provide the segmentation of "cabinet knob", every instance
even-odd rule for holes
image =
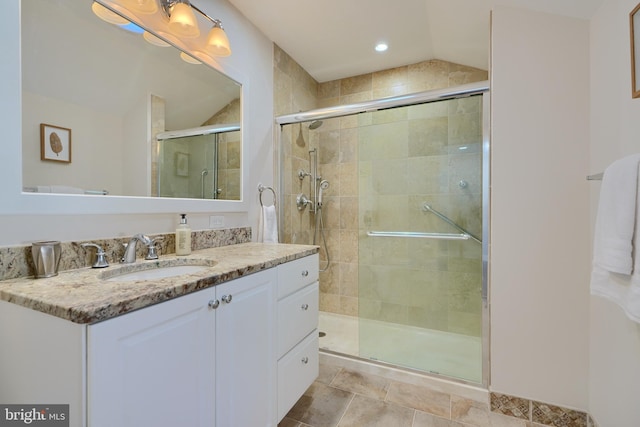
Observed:
[[[302,272],[302,276],[305,277],[307,277],[309,274],[308,270],[303,270]]]
[[[306,356],[302,358],[301,361],[303,364],[307,364],[309,360],[308,357],[307,358]]]
[[[211,309],[217,309],[220,303],[220,301],[216,299],[217,300],[210,300],[208,304],[208,307]]]
[[[225,303],[230,303],[232,300],[232,295],[230,294],[228,295],[223,295],[221,298],[221,300]]]
[[[304,311],[308,310],[309,306],[309,305],[305,303],[306,304],[302,304],[301,309]]]

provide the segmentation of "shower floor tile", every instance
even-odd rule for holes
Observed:
[[[482,383],[482,345],[481,338],[415,327],[348,316],[325,312],[320,312],[319,329],[326,334],[320,337],[320,348],[343,354],[379,361],[474,382]]]

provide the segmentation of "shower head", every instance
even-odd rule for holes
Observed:
[[[323,121],[321,120],[313,120],[309,125],[309,129],[312,130],[314,130],[320,127],[323,123]]]
[[[323,190],[326,190],[329,186],[329,182],[326,180],[322,180],[320,183],[320,187],[318,191],[317,203],[318,207],[322,207],[322,198]]]

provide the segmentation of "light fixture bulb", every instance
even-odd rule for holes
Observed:
[[[130,23],[128,20],[119,15],[102,5],[94,1],[91,7],[94,14],[104,21],[116,25],[122,25]]]
[[[149,43],[156,46],[163,47],[167,47],[171,45],[158,37],[152,34],[147,31],[146,30],[143,34],[143,38]]]
[[[200,33],[195,15],[189,3],[187,2],[177,2],[172,8],[169,23],[169,28],[176,34],[188,38],[193,38],[198,37]]]
[[[126,8],[135,12],[138,12],[142,14],[153,14],[157,12],[158,8],[156,0],[121,0],[122,5]]]
[[[231,55],[231,51],[228,38],[225,32],[219,23],[216,23],[209,33],[207,39],[206,46],[206,50],[212,54],[218,56],[225,57]]]
[[[184,52],[181,52],[180,54],[180,58],[184,61],[191,64],[195,64],[196,65],[201,64],[201,62],[189,55]]]

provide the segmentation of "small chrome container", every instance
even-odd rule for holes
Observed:
[[[45,278],[55,276],[58,274],[58,269],[61,257],[61,241],[43,241],[32,243],[32,253],[35,270],[35,278]]]

